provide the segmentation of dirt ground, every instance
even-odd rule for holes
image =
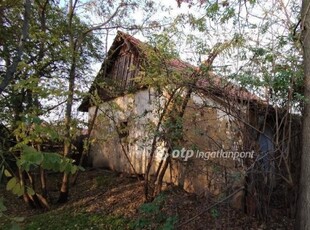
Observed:
[[[61,176],[56,174],[52,175],[53,180],[49,185],[51,210],[60,210],[65,208],[69,208],[75,211],[82,210],[91,213],[103,215],[122,216],[129,219],[138,219],[141,214],[138,210],[140,206],[144,203],[143,188],[143,181],[139,181],[135,178],[125,175],[112,172],[107,170],[99,169],[95,170],[88,170],[80,173],[76,185],[71,187],[70,192],[70,200],[64,205],[58,205],[56,202]],[[196,229],[251,229],[255,230],[260,229],[293,229],[293,220],[288,218],[279,210],[274,211],[268,223],[264,223],[237,210],[232,209],[229,205],[229,201],[223,202],[206,211],[203,211],[218,202],[213,198],[200,197],[196,195],[187,193],[179,188],[173,187],[164,192],[165,195],[159,211],[164,214],[164,218],[174,216],[178,217],[175,225],[175,229],[189,230]],[[37,215],[45,211],[42,210],[35,210],[27,208],[21,199],[13,195],[5,189],[2,185],[0,191],[5,199],[5,204],[8,209],[7,214],[12,214],[25,217],[29,217]],[[148,227],[148,229],[157,229],[155,224],[154,227]],[[187,224],[186,222],[191,219]]]

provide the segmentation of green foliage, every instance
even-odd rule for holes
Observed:
[[[71,230],[82,229],[80,230],[87,229],[99,230],[103,229],[120,230],[127,229],[128,220],[122,217],[114,216],[107,216],[98,214],[83,212],[75,212],[71,209],[64,209],[66,210],[55,211],[47,213],[42,214],[34,217],[29,218],[23,229],[27,230],[38,229],[54,230],[55,229],[63,229],[65,226],[65,229]]]
[[[171,141],[173,143],[177,144],[177,141],[182,139],[183,135],[183,118],[179,117],[180,116],[175,117],[174,118],[172,114],[172,117],[170,117],[164,122],[163,126],[164,130],[168,133],[163,134],[165,135],[167,140]]]
[[[38,151],[32,147],[25,145],[23,145],[21,149],[22,149],[22,153],[20,159],[18,159],[17,164],[21,169],[26,171],[30,171],[31,168],[35,168],[41,166],[43,169],[52,170],[56,172],[64,172],[70,174],[75,174],[79,169],[83,171],[83,168],[75,165],[73,164],[73,160],[65,157],[57,153],[53,153],[43,152]]]
[[[180,57],[179,56],[179,53],[177,48],[177,44],[171,39],[170,34],[166,33],[161,33],[159,34],[155,34],[151,37],[149,43],[160,53],[157,53],[158,56],[163,55],[165,55],[165,59],[176,58]],[[149,54],[146,54],[147,57],[149,57]]]
[[[215,219],[217,219],[220,215],[220,213],[218,209],[216,208],[212,208],[210,211],[211,216]]]
[[[16,177],[12,177],[8,182],[6,188],[7,190],[11,190],[13,194],[20,196],[24,194],[24,186],[22,186],[18,179]]]
[[[162,207],[164,203],[166,198],[164,193],[160,193],[152,202],[141,205],[139,209],[139,218],[136,220],[130,223],[130,228],[135,229],[161,229],[170,230],[174,229],[174,225],[176,224],[178,220],[176,216],[169,217],[162,211]]]
[[[7,210],[6,206],[4,205],[4,201],[2,196],[0,199],[0,217],[2,217],[4,212]]]
[[[47,170],[51,170],[57,172],[64,172],[68,174],[75,174],[79,170],[83,170],[83,168],[79,166],[73,165],[73,160],[62,156],[62,155],[56,153],[52,153],[42,152],[38,151],[32,147],[25,145],[17,145],[21,153],[20,157],[17,161],[17,165],[21,171],[29,172],[34,169],[40,167]],[[36,193],[33,188],[28,186],[24,186],[17,177],[12,176],[10,172],[6,170],[5,175],[10,178],[5,188],[10,191],[15,195],[20,196],[26,193],[30,195],[34,195]]]
[[[18,67],[18,73],[14,77],[14,81],[7,88],[5,93],[5,99],[1,94],[0,101],[0,115],[1,119],[15,128],[23,117],[43,115],[49,116],[49,107],[59,103],[67,93],[66,78],[69,74],[71,48],[68,42],[68,38],[70,31],[68,30],[67,9],[61,7],[58,1],[47,1],[47,5],[40,1],[34,1],[31,5],[31,12],[29,22],[29,38],[25,43],[25,52]],[[21,34],[23,20],[22,16],[23,2],[18,0],[11,4],[7,1],[1,4],[1,9],[6,9],[1,15],[0,39],[4,42],[0,52],[0,60],[3,64],[0,69],[0,77],[4,76],[8,66],[14,58],[18,47]],[[96,34],[88,34],[84,39],[78,52],[79,57],[76,61],[76,75],[83,76],[88,76],[91,70],[90,65],[102,58],[102,43]],[[77,13],[73,17],[72,27],[74,32],[73,36],[79,36],[90,27]],[[13,114],[13,116],[7,116],[7,114]]]
[[[219,3],[217,2],[213,2],[215,3],[210,2],[206,7],[206,11],[208,16],[209,17],[213,19],[216,18],[214,17],[218,14],[219,8],[220,10]]]
[[[160,229],[163,230],[171,230],[175,229],[174,227],[178,221],[178,220],[177,216],[171,216],[173,217],[168,217]]]

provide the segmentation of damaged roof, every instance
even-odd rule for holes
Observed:
[[[123,86],[127,87],[128,83],[130,86],[130,78],[133,78],[140,69],[132,70],[131,65],[135,62],[137,66],[141,64],[141,60],[147,58],[143,50],[146,46],[149,47],[151,46],[130,35],[118,30],[117,34],[97,75],[89,90],[89,95],[84,98],[78,109],[80,111],[87,112],[89,107],[94,105],[90,95],[94,95],[95,93],[100,97],[102,101],[108,101],[127,93],[129,91],[123,90],[117,90],[117,87],[111,87],[113,81],[108,81],[111,80],[122,81]],[[208,78],[203,77],[203,74],[197,74],[194,76],[199,76],[195,82],[197,89],[204,90],[217,96],[233,98],[238,100],[249,101],[252,103],[266,104],[262,99],[246,90],[246,89],[230,82],[212,72],[208,72]],[[172,58],[166,62],[170,70],[182,73],[182,76],[186,75],[189,76],[189,71],[199,73],[201,69],[179,59]],[[123,56],[124,61],[120,62],[117,58]],[[113,76],[109,76],[114,71],[115,78],[113,80]],[[115,70],[115,66],[119,69],[122,67],[122,73],[120,70]],[[140,89],[143,88],[140,84]],[[129,57],[125,57],[126,54]]]

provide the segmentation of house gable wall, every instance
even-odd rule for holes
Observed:
[[[132,164],[137,174],[144,174],[146,167],[152,139],[154,134],[154,130],[158,122],[159,112],[163,107],[166,98],[158,99],[154,90],[142,90],[132,94],[128,94],[108,102],[103,103],[100,107],[92,135],[94,141],[91,149],[90,156],[94,167],[105,167],[113,170],[132,174],[134,171],[131,165]],[[238,130],[238,124],[232,116],[226,114],[222,105],[212,99],[200,97],[193,95],[184,114],[184,148],[188,149],[192,149],[196,151],[207,152],[223,150],[228,151],[237,150],[238,146],[242,145],[242,140],[241,135]],[[228,186],[234,186],[243,182],[243,170],[238,166],[239,163],[232,159],[222,159],[216,158],[208,159],[196,158],[194,157],[185,162],[183,158],[175,158],[167,171],[164,180],[169,183],[173,183],[181,186],[190,192],[202,193],[206,191],[217,194]],[[165,143],[159,141],[156,156],[156,163],[151,170],[151,174],[155,172],[162,155],[166,152]],[[121,124],[125,125],[127,135],[120,137],[118,129],[123,128]],[[95,107],[89,108],[90,120],[94,116]],[[204,106],[200,105],[202,100],[205,102]]]

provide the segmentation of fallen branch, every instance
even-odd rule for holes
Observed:
[[[203,210],[199,213],[193,217],[189,219],[183,223],[180,224],[176,227],[178,228],[189,223],[206,212],[216,206],[224,202],[232,197],[239,192],[245,188],[243,187],[240,188],[231,194],[214,204]]]

